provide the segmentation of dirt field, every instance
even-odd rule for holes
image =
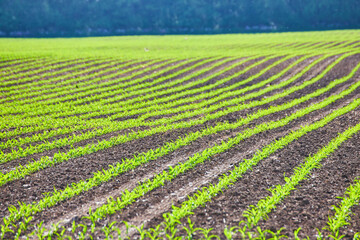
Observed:
[[[360,172],[360,52],[344,41],[339,41],[339,45],[327,44],[320,49],[308,45],[305,51],[258,55],[180,57],[176,58],[137,58],[73,57],[3,58],[0,64],[1,119],[0,144],[0,195],[1,239],[157,239],[277,239],[287,237],[291,239],[358,239],[360,235],[360,184],[358,180]]]

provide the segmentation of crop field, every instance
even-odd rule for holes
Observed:
[[[341,31],[201,36],[143,36],[54,39],[0,39],[0,239],[300,239],[360,239],[360,30]]]

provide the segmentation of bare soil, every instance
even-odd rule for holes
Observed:
[[[8,215],[8,207],[19,202],[29,203],[40,200],[44,193],[53,191],[54,187],[60,190],[72,183],[92,177],[93,174],[134,155],[154,149],[185,135],[225,121],[232,122],[263,109],[299,98],[327,85],[332,81],[347,75],[359,62],[359,54],[345,59],[333,68],[318,82],[268,104],[232,113],[201,125],[182,129],[176,129],[135,140],[58,164],[50,168],[44,169],[22,179],[8,183],[0,187],[0,218]],[[213,228],[212,234],[217,234],[224,240],[223,231],[224,227],[237,226],[240,221],[245,220],[242,214],[250,205],[254,205],[261,199],[271,194],[267,189],[278,184],[285,184],[284,175],[289,176],[298,165],[308,156],[315,153],[340,133],[360,122],[360,107],[337,118],[325,126],[309,133],[263,160],[234,184],[203,206],[197,208],[190,217],[196,227]],[[220,176],[227,173],[246,158],[250,158],[257,150],[306,124],[310,124],[321,119],[328,114],[360,97],[360,91],[356,91],[320,110],[315,111],[293,121],[286,126],[263,132],[246,139],[231,149],[218,155],[182,174],[172,181],[146,194],[119,212],[99,221],[97,227],[113,221],[118,221],[117,226],[124,230],[123,220],[138,225],[144,224],[147,229],[163,222],[162,214],[171,211],[171,205],[179,206],[191,195],[201,188],[218,182]],[[317,228],[322,229],[333,212],[330,207],[339,203],[337,196],[342,196],[346,189],[360,173],[359,161],[360,157],[360,133],[345,142],[329,157],[323,160],[321,168],[313,170],[309,179],[305,180],[270,213],[267,220],[260,220],[259,227],[276,231],[285,226],[284,233],[293,238],[293,231],[301,227],[300,237],[315,238]],[[248,124],[232,130],[223,131],[213,135],[203,137],[165,156],[142,165],[88,191],[58,204],[35,215],[32,223],[38,223],[43,220],[46,226],[60,221],[67,226],[74,220],[78,223],[82,222],[81,217],[86,215],[89,208],[95,209],[105,203],[109,197],[118,198],[125,189],[131,191],[140,182],[150,179],[172,166],[186,161],[191,156],[207,148],[226,140],[247,129],[268,121],[278,120],[328,97],[339,93],[360,79],[360,70],[354,77],[323,94],[291,108],[255,120]],[[6,173],[19,165],[38,160],[43,156],[51,156],[57,152],[66,152],[72,148],[67,146],[35,154],[0,165],[0,171]],[[310,71],[285,88],[298,85],[313,78],[335,59],[329,58],[319,63]],[[149,127],[139,127],[115,132],[77,143],[73,148],[134,131],[146,130]],[[360,230],[360,206],[352,208],[357,217],[352,218],[350,227],[341,230],[348,240],[355,232]],[[281,71],[298,58],[292,58],[238,89],[260,82]],[[219,88],[225,87],[252,76],[280,58],[269,60],[246,73],[233,79]],[[255,59],[221,75],[195,87],[205,86],[241,70],[260,59]],[[272,84],[278,83],[291,76],[310,63],[302,62]],[[285,89],[272,91],[252,100],[261,100]],[[49,139],[53,141],[69,135],[62,135]],[[98,239],[104,239],[103,233],[97,231]],[[132,233],[132,239],[138,239],[137,233]],[[229,65],[223,65],[213,71],[217,71]],[[183,68],[178,68],[165,74],[170,74]],[[209,72],[199,77],[205,77],[213,72]],[[216,63],[212,62],[198,69]],[[177,77],[167,81],[174,81]],[[5,152],[12,151],[6,148]],[[187,72],[181,77],[191,73]]]

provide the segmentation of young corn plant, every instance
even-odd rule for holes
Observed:
[[[189,240],[193,240],[195,236],[197,231],[200,231],[200,228],[194,228],[194,222],[193,224],[190,218],[187,219],[188,225],[188,227],[184,226],[183,227],[183,228],[187,233],[186,239]]]

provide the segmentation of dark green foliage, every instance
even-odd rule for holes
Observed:
[[[257,31],[334,29],[343,28],[360,28],[360,0],[320,0],[316,1],[308,0],[190,0],[78,0],[0,0],[0,34],[5,36],[69,36],[140,34],[191,33],[259,32]]]

